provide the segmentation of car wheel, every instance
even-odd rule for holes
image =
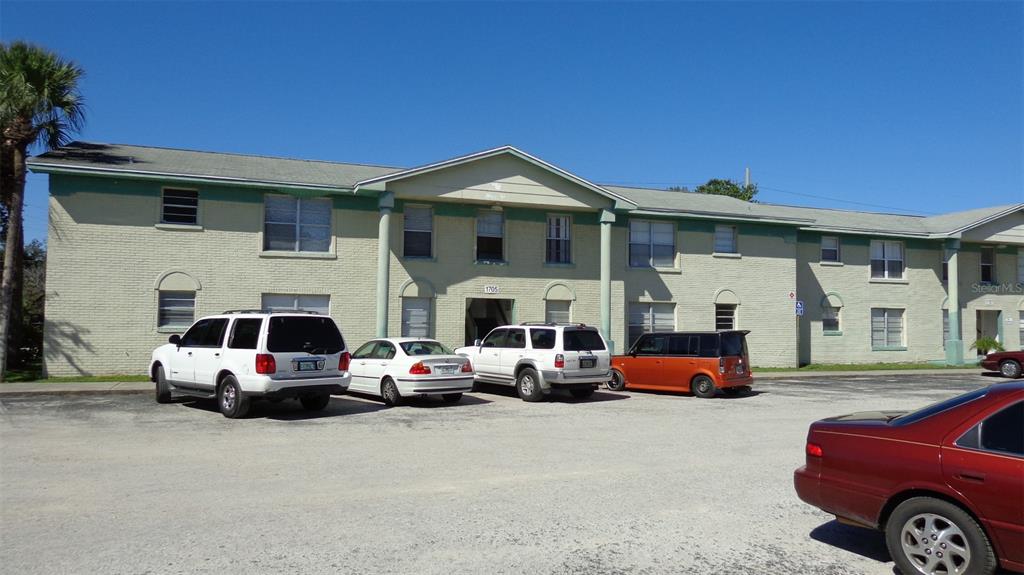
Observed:
[[[1019,378],[1021,375],[1021,366],[1016,360],[1005,360],[1000,363],[1000,372],[1002,376],[1009,378]]]
[[[460,401],[462,397],[463,393],[450,393],[448,394],[442,394],[442,398],[444,402],[449,403],[456,403]]]
[[[623,374],[617,370],[613,370],[611,379],[607,385],[608,389],[615,391],[624,391],[626,384]]]
[[[385,378],[381,385],[381,396],[386,405],[394,407],[402,404],[402,398],[395,382],[390,378]]]
[[[576,388],[570,390],[571,395],[577,399],[585,399],[591,397],[595,392],[595,388]]]
[[[530,402],[535,402],[540,401],[543,397],[543,391],[540,385],[538,374],[533,368],[525,368],[520,373],[516,381],[516,388],[519,396],[523,401]]]
[[[692,380],[691,385],[691,390],[694,395],[700,398],[711,398],[715,396],[716,389],[714,383],[711,378],[705,375],[699,375]]]
[[[893,511],[887,523],[885,533],[888,550],[900,571],[907,574],[935,575],[956,573],[966,575],[990,575],[995,572],[997,564],[992,548],[985,534],[975,520],[962,509],[946,501],[927,497],[915,497],[903,502]]]
[[[320,411],[328,406],[330,399],[330,395],[326,393],[321,394],[301,396],[300,401],[304,409],[311,411]]]
[[[217,397],[220,410],[223,415],[228,418],[243,418],[248,415],[251,405],[251,400],[242,391],[237,381],[234,376],[229,375],[223,379],[218,389]]]
[[[156,369],[155,398],[157,403],[164,404],[172,402],[172,395],[169,384],[166,379],[163,367],[161,366]]]

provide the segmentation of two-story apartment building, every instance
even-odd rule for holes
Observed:
[[[1024,204],[921,217],[748,203],[727,197],[596,184],[512,147],[502,147],[410,169],[109,144],[76,143],[31,159],[31,170],[49,174],[50,191],[44,367],[50,375],[136,372],[145,368],[151,349],[202,315],[240,308],[299,308],[325,311],[336,318],[351,346],[382,334],[432,336],[453,347],[468,344],[502,322],[571,321],[597,325],[620,353],[642,332],[658,329],[746,329],[755,366],[792,366],[807,362],[961,361],[978,335],[993,335],[1010,348],[1021,347],[1024,317]],[[794,314],[800,301],[805,315]]]

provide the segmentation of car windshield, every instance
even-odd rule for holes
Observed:
[[[721,334],[721,356],[747,356],[746,342],[744,334],[740,332],[726,332]]]
[[[425,340],[423,341],[417,341],[401,342],[400,346],[406,354],[412,356],[435,355],[450,355],[454,353],[440,343],[435,341]]]
[[[891,422],[892,425],[902,426],[911,424],[970,402],[985,396],[989,392],[988,388],[982,388],[945,400],[930,405],[920,409],[895,418]]]
[[[564,351],[582,351],[605,350],[604,342],[599,333],[594,330],[572,330],[566,329],[563,334]]]
[[[267,349],[271,352],[304,352],[314,354],[332,354],[340,352],[345,346],[342,336],[332,318],[320,316],[275,316],[270,319],[268,330]]]

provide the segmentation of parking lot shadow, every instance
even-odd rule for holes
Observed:
[[[492,401],[467,394],[464,394],[458,403],[447,403],[439,397],[419,396],[403,398],[402,406],[407,406],[421,408],[439,408],[450,409],[462,407],[492,403]],[[349,391],[347,395],[377,404],[386,409],[388,408],[379,396]]]
[[[247,418],[262,418],[289,421],[298,420],[308,420],[374,412],[388,408],[382,404],[352,400],[344,398],[333,397],[327,407],[319,411],[306,411],[297,400],[286,400],[278,402],[259,400],[253,402],[250,413]],[[208,399],[184,398],[178,402],[188,408],[220,414],[216,400]]]
[[[544,400],[551,400],[564,401],[572,403],[585,403],[609,401],[629,399],[629,395],[622,394],[614,392],[609,392],[602,388],[597,391],[591,396],[587,398],[574,398],[568,391],[556,390],[547,396]],[[474,385],[474,392],[484,393],[504,396],[511,398],[519,398],[518,394],[514,386],[510,386],[477,382]]]
[[[886,546],[883,534],[878,531],[845,525],[834,519],[813,529],[809,534],[812,539],[862,556],[869,559],[880,562],[891,562],[891,557]]]

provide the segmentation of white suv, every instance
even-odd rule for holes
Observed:
[[[610,356],[606,343],[597,329],[581,324],[559,324],[525,323],[520,325],[501,326],[494,329],[482,341],[478,340],[474,346],[460,348],[454,351],[471,359],[476,374],[475,380],[479,382],[514,385],[520,397],[526,401],[538,401],[553,388],[568,389],[574,397],[583,398],[591,396],[599,385],[610,380]]]
[[[154,350],[148,372],[155,385],[157,403],[168,403],[173,393],[217,399],[221,413],[228,418],[243,418],[249,411],[252,399],[263,398],[274,400],[297,398],[307,410],[320,410],[327,406],[331,394],[343,393],[348,387],[351,378],[349,371],[350,356],[341,333],[331,317],[309,312],[273,312],[257,310],[239,310],[200,319],[181,336],[171,335],[168,343]]]

